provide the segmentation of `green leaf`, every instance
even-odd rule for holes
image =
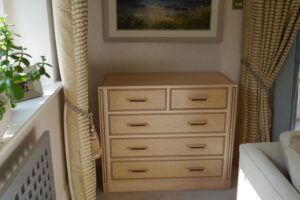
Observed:
[[[50,67],[53,67],[51,64],[45,63],[44,64]]]
[[[27,81],[27,77],[23,75],[18,74],[14,76],[13,79],[14,83],[26,82]]]
[[[8,65],[9,63],[9,61],[7,60],[2,60],[4,61],[0,61],[0,65],[3,66],[4,65]]]
[[[41,76],[42,75],[46,73],[44,72],[46,72],[44,67],[42,67],[38,70]]]
[[[20,37],[21,37],[21,35],[14,33],[15,36]],[[14,26],[13,24],[12,26]]]
[[[16,107],[16,103],[14,101],[10,101],[11,107],[14,108]]]
[[[23,50],[23,47],[22,46],[18,46],[12,45],[11,48],[14,49],[19,50]]]
[[[23,98],[24,96],[24,90],[19,86],[15,84],[11,84],[13,85],[9,88],[8,87],[8,92],[10,96],[17,100],[19,100]]]
[[[25,70],[20,66],[15,66],[15,68],[18,73],[21,73]]]
[[[10,38],[14,35],[11,31],[11,33],[9,33],[5,36],[9,38]]]
[[[5,19],[2,17],[0,17],[0,23],[4,23],[3,24],[5,23]]]
[[[7,78],[4,80],[7,88],[11,87],[13,83],[13,81],[9,78]]]
[[[6,88],[6,84],[5,80],[0,80],[0,93],[3,93]]]
[[[4,108],[4,104],[2,105],[0,105],[0,122],[2,120],[4,115],[6,111],[5,106]]]
[[[21,61],[24,65],[28,67],[30,64],[29,60],[25,58],[21,58]]]
[[[9,56],[15,60],[19,60],[21,58],[15,55],[11,55]]]
[[[40,75],[37,75],[34,77],[34,81],[39,80],[40,79]]]
[[[13,77],[13,73],[12,70],[5,70],[4,73],[6,77],[11,78]]]
[[[22,54],[28,57],[32,58],[32,56],[26,53],[24,53]]]
[[[48,78],[50,78],[50,75],[49,74],[45,72],[45,76]]]

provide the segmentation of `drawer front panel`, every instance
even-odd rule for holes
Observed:
[[[109,90],[108,92],[109,104],[109,109],[112,111],[133,110],[162,110],[166,109],[166,90],[164,89],[150,89],[148,90]]]
[[[190,133],[213,132],[224,132],[225,128],[225,113],[213,113],[209,114],[182,114],[148,115],[110,115],[110,134],[136,134],[175,133]]]
[[[160,178],[173,178],[196,177],[222,177],[222,170],[223,160],[194,160],[192,161],[153,161],[133,162],[135,161],[129,162],[112,162],[112,179],[127,179]]]
[[[224,137],[199,137],[197,138],[166,138],[144,139],[111,139],[111,149],[112,157],[137,157],[160,156],[174,156],[197,155],[223,155],[224,151]]]
[[[171,109],[219,109],[226,108],[227,102],[227,89],[225,88],[221,88],[219,89],[172,89],[171,92]]]

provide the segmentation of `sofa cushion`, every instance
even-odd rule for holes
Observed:
[[[283,150],[284,156],[285,161],[291,178],[292,183],[298,191],[299,193],[300,191],[300,131],[291,131],[289,132],[285,132],[280,135],[280,142]]]

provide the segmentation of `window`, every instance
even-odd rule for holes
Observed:
[[[0,15],[3,16],[4,14],[3,1],[0,1]]]
[[[40,56],[42,55],[46,56],[48,62],[54,66],[56,66],[57,61],[56,57],[56,53],[53,28],[52,17],[51,1],[31,0],[2,0],[0,4],[0,13],[2,16],[6,14],[8,23],[15,24],[14,31],[23,37],[15,39],[16,44],[20,45],[26,48],[28,53],[32,55],[32,62],[34,63],[40,60]],[[49,79],[44,76],[41,80],[43,85],[54,82],[55,79],[54,74],[54,69],[50,68],[47,68],[47,72],[50,74],[51,78]]]

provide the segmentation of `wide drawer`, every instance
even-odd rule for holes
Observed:
[[[225,126],[225,113],[211,113],[207,114],[201,113],[203,114],[165,114],[131,115],[109,115],[110,129],[110,134],[142,134],[175,133],[185,133],[220,132],[224,132]]]
[[[166,109],[166,90],[164,89],[150,89],[144,90],[136,89],[134,90],[110,90],[108,91],[109,105],[109,110],[112,111],[133,110],[161,110]]]
[[[224,152],[224,137],[199,137],[195,138],[171,138],[139,139],[111,139],[111,153],[112,157],[135,157],[168,156],[203,155],[222,155]]]
[[[220,158],[220,160],[204,160],[182,161],[142,161],[120,162],[112,162],[112,179],[130,179],[153,178],[167,178],[202,177],[218,177],[222,176],[222,168],[223,162]]]
[[[227,89],[225,88],[213,89],[172,89],[171,92],[171,109],[219,109],[226,108],[227,100]]]

